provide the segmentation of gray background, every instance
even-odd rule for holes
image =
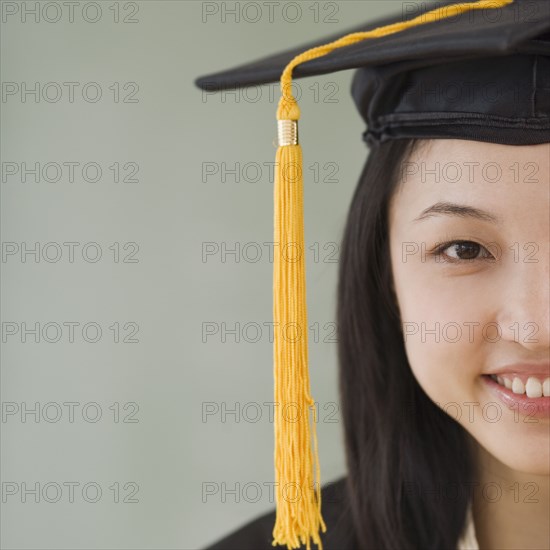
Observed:
[[[268,324],[272,318],[272,266],[267,243],[273,241],[272,169],[278,95],[275,85],[236,94],[205,96],[193,84],[193,78],[330,35],[403,8],[402,2],[299,2],[278,2],[270,16],[268,3],[173,1],[78,3],[72,15],[62,2],[41,2],[39,15],[21,13],[35,2],[2,2],[1,78],[3,87],[1,149],[2,315],[1,396],[2,548],[200,548],[275,506],[269,487],[273,480],[273,428],[269,415],[273,394],[272,349]],[[336,353],[333,332],[338,255],[333,253],[341,237],[346,211],[368,149],[360,139],[364,126],[349,96],[351,71],[298,80],[302,119],[300,130],[304,153],[308,307],[310,350],[311,391],[321,410],[317,427],[323,483],[345,473],[337,386]],[[23,166],[31,170],[39,162],[39,173],[22,176]],[[203,258],[204,243],[218,251]],[[37,84],[39,96],[21,93]],[[240,328],[238,343],[234,333],[221,334],[226,329]],[[238,246],[238,257],[220,251]],[[72,182],[67,163],[76,163]],[[237,7],[241,16],[223,12]],[[230,172],[238,164],[240,177]]]

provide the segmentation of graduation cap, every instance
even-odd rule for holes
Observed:
[[[310,391],[308,363],[306,295],[304,254],[282,255],[289,246],[304,251],[302,172],[302,152],[298,140],[299,107],[292,94],[292,79],[356,69],[351,88],[352,97],[367,127],[363,137],[370,147],[389,140],[410,138],[431,139],[464,139],[512,145],[530,145],[550,142],[550,2],[546,0],[479,0],[471,2],[439,2],[409,13],[376,21],[337,35],[230,69],[197,78],[195,84],[205,91],[217,91],[280,81],[281,95],[277,111],[279,145],[276,156],[275,181],[274,240],[279,245],[274,257],[273,298],[274,344],[275,421],[276,518],[272,544],[286,544],[289,548],[310,547],[310,539],[322,549],[319,531],[327,531],[321,512],[320,474],[315,427],[308,414],[290,420],[282,415],[286,404],[297,406],[299,411],[315,411]],[[283,334],[281,329],[290,326],[296,327],[295,339]]]

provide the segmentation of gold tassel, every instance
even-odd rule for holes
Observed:
[[[286,67],[281,76],[281,97],[277,113],[279,136],[279,146],[276,154],[274,200],[274,237],[275,245],[273,281],[274,349],[275,447],[274,453],[275,469],[276,520],[273,532],[273,546],[286,544],[289,549],[297,549],[303,544],[310,550],[310,539],[322,550],[319,530],[327,531],[321,512],[320,470],[318,455],[314,401],[310,394],[310,384],[308,366],[308,331],[306,306],[305,253],[303,218],[303,178],[302,151],[298,141],[297,122],[300,117],[299,107],[291,93],[292,71],[298,64],[326,55],[336,49],[367,39],[389,35],[409,28],[455,16],[469,10],[498,8],[510,4],[514,0],[480,0],[476,2],[459,3],[434,9],[408,21],[395,23],[369,31],[349,34],[331,43],[313,48],[295,57]],[[314,414],[310,431],[310,412]],[[314,447],[313,453],[310,444],[312,434]]]
[[[308,352],[303,207],[302,151],[297,139],[297,119],[285,119],[279,121],[279,147],[277,151],[274,198],[274,241],[276,245],[274,259],[274,312],[275,329],[274,348],[275,410],[275,451],[277,516],[273,534],[276,544],[287,544],[288,548],[294,549],[305,543],[310,550],[310,536],[322,550],[322,544],[318,533],[319,529],[327,530],[321,515],[320,478],[315,427],[315,417],[312,430],[315,442],[316,480],[312,477],[313,464],[309,418],[311,408],[315,414],[314,402],[309,393]],[[294,116],[300,115],[294,103]]]

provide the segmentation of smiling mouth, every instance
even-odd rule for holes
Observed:
[[[534,376],[516,376],[504,374],[500,375],[494,374],[489,376],[493,381],[517,395],[525,395],[529,398],[538,398],[550,396],[550,377],[542,378]]]
[[[480,377],[485,382],[487,389],[505,405],[511,410],[516,411],[520,414],[534,419],[538,418],[546,420],[550,418],[550,378],[547,377],[543,380],[534,376],[517,375],[514,373],[510,374],[489,375],[485,374]],[[530,423],[537,420],[529,420]]]

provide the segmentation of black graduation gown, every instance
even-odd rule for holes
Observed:
[[[346,498],[346,478],[344,477],[321,487],[321,493],[322,515],[328,531],[320,534],[324,550],[355,550],[358,546],[354,542],[349,506],[349,502]],[[272,533],[275,522],[275,510],[270,512],[251,521],[210,546],[203,550],[263,550],[286,549],[286,546],[272,546]],[[316,549],[317,545],[311,544],[312,549]],[[305,544],[302,548],[306,548]]]

